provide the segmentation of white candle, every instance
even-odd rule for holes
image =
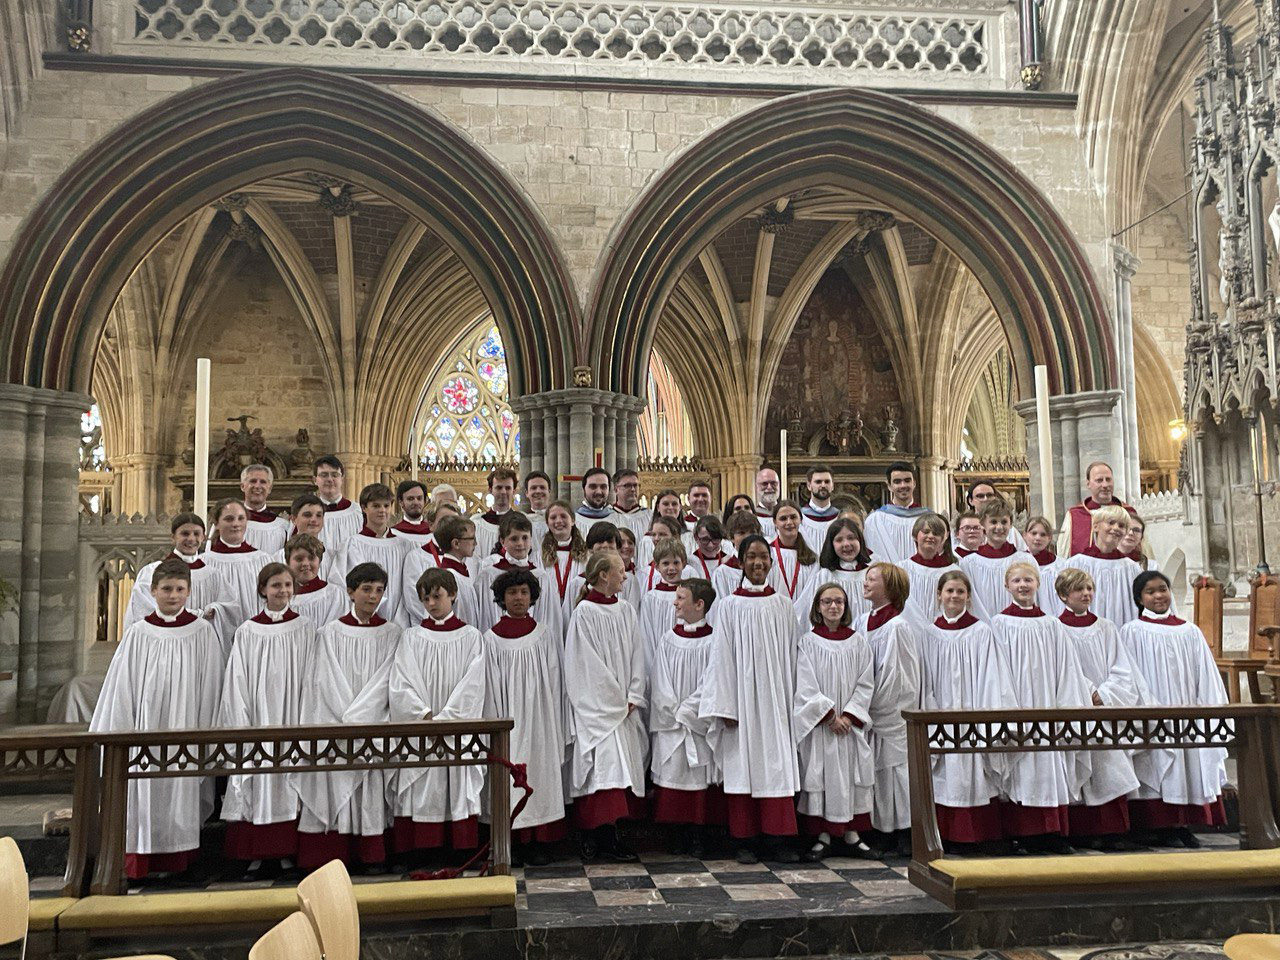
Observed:
[[[207,518],[208,510],[208,485],[210,426],[210,397],[211,363],[208,358],[198,358],[197,363],[195,426],[194,501],[194,513],[203,518]]]
[[[1053,466],[1049,406],[1049,388],[1047,366],[1040,365],[1035,367],[1035,384],[1039,455],[1039,466],[1042,500],[1042,514],[1053,522],[1056,518],[1056,509],[1053,480]]]
[[[787,448],[788,440],[786,428],[780,431],[780,449],[781,453],[779,477],[780,477],[780,495],[782,499],[789,499],[787,471],[788,472],[788,457]]]

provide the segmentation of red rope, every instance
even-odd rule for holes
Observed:
[[[429,871],[415,871],[409,874],[410,880],[433,880],[457,878],[480,861],[485,861],[480,870],[480,876],[486,875],[491,867],[489,859],[491,844],[487,842],[462,866]],[[521,813],[534,792],[527,779],[527,766],[523,763],[514,764],[506,760],[488,755],[490,765],[498,764],[505,767],[511,778],[513,786],[524,791],[523,795],[517,802],[510,816],[513,831],[515,821]]]

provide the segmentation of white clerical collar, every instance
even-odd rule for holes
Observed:
[[[374,617],[377,616],[376,609],[373,615],[368,619],[362,619],[358,614],[353,604],[349,614],[359,625],[369,625]]]
[[[524,568],[532,567],[532,561],[531,557],[527,556],[523,559],[518,559],[508,555],[507,558],[509,565]]]
[[[437,626],[442,626],[455,618],[452,612],[444,618],[439,619],[432,617],[428,614],[427,619],[433,624]]]
[[[827,511],[831,509],[830,499],[825,506],[821,506],[811,497],[808,504],[809,508],[817,512],[825,513]]]
[[[273,623],[280,622],[286,615],[289,612],[287,606],[285,609],[277,611],[266,608],[262,611]]]
[[[163,613],[157,609],[156,612],[157,617],[167,624],[171,624],[175,623],[185,610],[185,608],[178,611],[178,612],[170,616]]]
[[[265,512],[267,508],[267,502],[264,500],[262,504],[258,506],[252,505],[245,501],[245,506],[248,511],[257,512]]]
[[[344,498],[340,495],[337,499],[333,500],[328,500],[323,497],[318,497],[326,507],[331,506],[335,506],[341,502]]]
[[[684,623],[686,628],[691,631],[699,629],[706,625],[707,622],[705,617],[695,622],[689,622],[682,619],[678,622]]]
[[[948,624],[954,624],[964,617],[968,611],[966,610],[959,615],[953,618],[948,616],[944,613],[941,614],[943,620]]]
[[[841,560],[839,563],[839,569],[846,571],[854,571],[856,568],[856,562],[853,562]]]
[[[238,544],[230,544],[224,539],[218,536],[217,541],[228,548],[234,550],[238,550],[243,546],[245,541],[242,539]]]
[[[1163,613],[1158,614],[1151,610],[1143,609],[1140,613],[1140,619],[1156,622],[1162,621],[1171,616],[1171,608]]]
[[[571,538],[563,541],[557,540],[556,544],[558,548],[567,548],[571,543]]]
[[[1032,610],[1035,606],[1034,600],[1031,604],[1024,604],[1014,598],[1014,605],[1023,610]]]
[[[881,611],[885,610],[891,606],[891,603],[887,602],[880,606],[873,609],[871,616],[875,616],[880,615]]]
[[[768,585],[767,581],[761,584],[754,584],[745,578],[744,578],[740,584],[740,588],[746,591],[759,593],[767,589]]]
[[[196,563],[202,559],[198,553],[188,556],[181,553],[175,549],[174,555],[189,565]]]

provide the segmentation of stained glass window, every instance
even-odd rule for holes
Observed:
[[[101,470],[106,469],[105,447],[102,441],[102,422],[98,406],[94,404],[81,416],[81,432],[80,457],[82,470]]]
[[[638,427],[639,452],[642,457],[658,458],[691,457],[695,454],[691,423],[688,418],[681,392],[673,374],[655,350],[650,356],[646,409],[642,412]]]
[[[445,360],[425,396],[426,411],[419,448],[423,459],[437,461],[450,459],[518,462],[520,455],[518,420],[508,405],[508,376],[505,349],[496,326],[487,319],[463,339],[460,355]]]

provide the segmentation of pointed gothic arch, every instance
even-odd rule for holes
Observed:
[[[34,387],[88,391],[95,353],[111,306],[141,257],[179,222],[238,187],[303,167],[372,189],[416,217],[451,248],[475,278],[513,355],[512,393],[534,393],[569,385],[579,310],[567,268],[545,223],[520,186],[471,140],[444,119],[383,88],[346,76],[305,69],[280,69],[215,81],[172,97],[103,138],[73,164],[40,203],[19,234],[0,281],[0,373],[7,381]]]

